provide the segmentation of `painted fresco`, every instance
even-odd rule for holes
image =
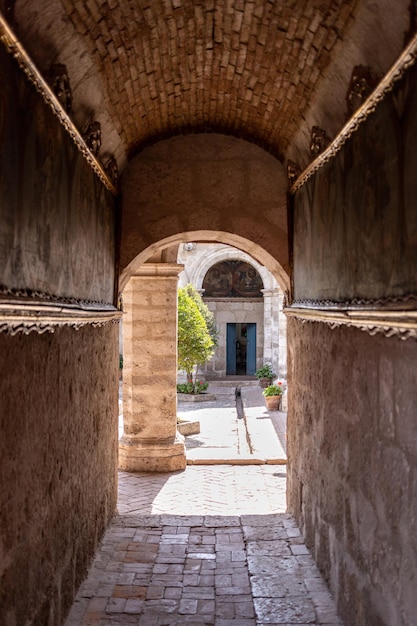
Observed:
[[[417,180],[416,173],[417,111],[416,70],[413,69],[358,130],[345,144],[339,153],[296,192],[294,207],[294,297],[296,301],[337,301],[394,299],[417,293]]]
[[[247,262],[236,260],[228,260],[216,264],[208,270],[203,282],[204,296],[217,298],[222,297],[262,297],[262,291],[263,285],[261,277],[255,268]]]
[[[0,85],[3,85],[0,103],[0,138],[3,145],[10,146],[2,154],[0,165],[0,187],[1,209],[0,234],[0,287],[2,291],[38,293],[46,297],[81,300],[104,303],[114,303],[115,247],[115,212],[114,199],[88,165],[41,97],[22,75],[11,57],[0,50]]]

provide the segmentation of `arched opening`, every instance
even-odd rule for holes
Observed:
[[[185,452],[178,440],[176,429],[176,386],[177,378],[176,355],[176,300],[178,276],[185,266],[176,263],[179,243],[185,240],[196,242],[223,239],[237,241],[236,236],[205,231],[197,233],[180,233],[145,250],[141,255],[147,261],[140,264],[137,257],[129,268],[136,268],[125,285],[123,296],[124,310],[123,393],[124,434],[121,440],[120,466],[126,470],[168,471],[185,467]],[[256,354],[256,323],[259,324],[260,345],[263,349],[264,335],[264,316],[271,308],[264,308],[264,285],[270,285],[275,280],[265,267],[256,261],[247,253],[243,253],[235,248],[231,249],[222,242],[222,256],[234,255],[235,260],[223,260],[227,267],[234,272],[233,289],[241,294],[247,292],[250,296],[252,311],[239,321],[224,324],[224,334],[229,347],[229,361],[233,360],[233,371],[229,370],[225,359],[222,374],[239,374],[245,368],[244,375],[253,375],[257,367],[261,365],[263,354]],[[260,247],[241,238],[240,242],[271,266],[274,273],[282,279],[283,271],[277,262]],[[262,309],[260,321],[252,317],[257,305]],[[235,300],[246,301],[245,297],[240,295]],[[234,338],[232,343],[230,328],[234,330]],[[238,343],[246,344],[246,353]],[[198,284],[204,285],[204,275]],[[145,458],[148,453],[153,459]]]

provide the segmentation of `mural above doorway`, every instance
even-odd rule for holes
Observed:
[[[236,260],[226,260],[216,264],[209,269],[203,281],[204,297],[262,297],[263,282],[261,277],[255,268],[250,264],[244,261]]]

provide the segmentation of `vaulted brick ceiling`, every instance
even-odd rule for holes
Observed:
[[[291,144],[300,143],[300,131],[306,144],[309,124],[324,125],[329,136],[334,136],[346,119],[345,95],[353,65],[369,61],[379,75],[387,70],[401,49],[409,21],[408,0],[389,2],[391,14],[387,16],[386,1],[344,0],[107,0],[17,0],[15,7],[15,30],[45,75],[52,63],[64,63],[68,69],[73,95],[73,115],[79,129],[95,118],[101,122],[103,134],[102,154],[115,154],[121,168],[140,146],[159,138],[191,130],[217,130],[250,139],[278,155],[291,157]]]

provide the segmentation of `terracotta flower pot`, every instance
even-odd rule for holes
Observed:
[[[279,410],[281,401],[281,395],[276,395],[278,396],[266,396],[265,398],[266,406],[268,411],[275,411]]]

